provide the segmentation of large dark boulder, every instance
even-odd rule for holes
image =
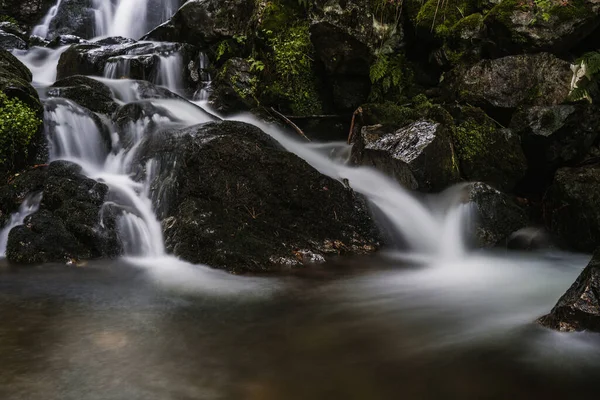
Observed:
[[[511,121],[510,128],[521,137],[522,144],[528,163],[528,181],[535,182],[542,188],[547,187],[551,182],[557,168],[575,164],[583,160],[600,133],[600,115],[596,106],[588,104],[573,104],[569,105],[543,106],[525,107],[516,112]]]
[[[117,103],[113,100],[111,91],[109,87],[97,80],[85,76],[75,75],[55,82],[47,92],[47,96],[52,97],[60,97],[69,99],[74,101],[80,105],[94,112],[111,115],[118,107]]]
[[[151,159],[157,159],[156,175],[152,184],[152,197],[163,226],[166,246],[169,252],[190,262],[206,264],[238,273],[272,271],[321,260],[329,255],[369,253],[378,246],[376,229],[366,210],[362,200],[351,190],[340,183],[321,174],[295,155],[285,151],[269,136],[254,126],[238,122],[215,122],[158,134],[148,138],[140,149],[141,162]]]
[[[420,120],[395,130],[387,128],[381,125],[367,126],[363,127],[358,138],[353,147],[352,158],[356,164],[374,167],[393,177],[402,185],[410,189],[424,191],[439,191],[460,180],[459,172],[451,140],[451,134],[449,128],[439,123],[426,120]]]
[[[494,45],[494,51],[499,54],[548,51],[556,53],[563,53],[575,46],[590,34],[600,25],[600,6],[596,0],[580,0],[572,1],[550,0],[543,3],[514,0],[505,0],[499,2],[487,15],[484,21]]]
[[[56,161],[49,166],[43,189],[43,196],[39,211],[26,218],[23,225],[13,228],[8,236],[7,255],[9,261],[22,264],[32,264],[50,262],[62,262],[72,259],[87,259],[101,257],[115,257],[123,251],[116,227],[116,215],[109,213],[103,213],[102,225],[100,220],[101,209],[108,192],[108,186],[81,175],[81,167],[67,161]]]
[[[51,21],[48,32],[47,39],[53,39],[57,36],[62,35],[74,35],[85,39],[89,39],[95,37],[95,13],[93,7],[93,0],[62,0],[56,15]]]
[[[525,174],[527,167],[526,159],[521,146],[521,139],[509,129],[502,128],[479,108],[469,107],[461,107],[456,125],[452,131],[453,141],[458,158],[462,175],[466,180],[485,182],[494,186],[501,190],[510,191]]]
[[[0,48],[7,50],[20,49],[22,50],[27,48],[27,43],[21,38],[11,33],[6,32],[0,29]]]
[[[255,10],[256,0],[190,0],[181,7],[171,19],[148,33],[142,40],[148,40],[187,43],[205,48],[225,39],[245,34],[249,27],[251,18]]]
[[[583,331],[589,331],[600,332],[600,250],[597,250],[590,262],[575,282],[559,300],[558,302],[548,315],[544,316],[538,320],[540,324],[549,328],[564,332]]]
[[[546,221],[550,230],[572,248],[582,251],[593,251],[600,242],[600,164],[561,168],[556,173],[555,178],[545,197],[545,211]]]
[[[475,240],[475,244],[480,247],[492,247],[498,245],[505,244],[505,240],[512,234],[525,227],[528,222],[526,211],[518,205],[513,198],[484,183],[478,182],[467,184],[465,188],[467,201],[471,203],[474,212],[475,222],[473,226],[473,236]]]
[[[445,80],[445,85],[460,102],[488,109],[513,109],[525,105],[535,105],[539,106],[560,104],[567,100],[570,92],[571,79],[573,75],[568,62],[559,59],[548,53],[509,56],[491,60],[483,60],[471,66],[455,68]]]

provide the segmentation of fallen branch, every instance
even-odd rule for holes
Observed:
[[[288,124],[291,127],[301,136],[310,142],[311,141],[304,133],[301,129],[288,118],[279,112],[277,111],[272,107],[271,106],[270,110],[275,113],[278,117]]]
[[[348,144],[351,144],[354,134],[355,120],[357,115],[360,114],[362,115],[363,109],[362,111],[362,107],[358,107],[354,112],[352,115],[351,126],[350,124],[350,129],[347,141]]]
[[[343,117],[344,116],[338,115],[306,115],[304,116],[287,116],[288,119],[292,120],[313,119],[335,119]]]

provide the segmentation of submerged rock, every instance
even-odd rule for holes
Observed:
[[[52,97],[60,97],[69,99],[74,101],[78,104],[94,112],[111,115],[118,107],[117,103],[113,100],[112,93],[109,87],[97,80],[85,76],[75,75],[55,82],[47,92],[47,96]]]
[[[492,247],[503,243],[513,233],[525,227],[528,222],[527,216],[524,210],[509,196],[484,183],[478,182],[466,185],[467,200],[474,205],[475,216],[474,235],[478,247]]]
[[[596,250],[595,254],[590,262],[575,282],[559,300],[558,302],[548,315],[542,317],[537,321],[543,326],[563,332],[584,331],[589,331],[600,332],[600,250]]]
[[[572,248],[582,251],[593,251],[600,242],[600,164],[569,168],[562,168],[557,171],[552,185],[546,194],[544,207],[546,219],[549,229]]]
[[[569,63],[546,53],[509,56],[492,60],[483,60],[471,66],[458,68],[451,72],[446,84],[451,90],[459,101],[487,109],[513,109],[523,105],[554,105],[562,103],[567,100],[570,90],[571,79],[573,75]]]
[[[81,175],[81,166],[65,161],[58,161],[50,164],[43,188],[43,196],[39,211],[26,218],[23,225],[13,228],[9,234],[7,248],[7,258],[12,262],[23,264],[32,264],[50,262],[63,262],[69,259],[87,259],[101,257],[113,257],[120,254],[122,247],[117,232],[115,215],[104,215],[101,226],[100,213],[108,191],[108,186]]]
[[[266,134],[254,126],[237,122],[220,122],[203,124],[180,130],[170,131],[147,138],[140,151],[141,162],[156,158],[155,177],[152,183],[152,197],[162,224],[168,251],[190,262],[206,264],[238,273],[269,271],[298,266],[333,255],[370,253],[378,246],[378,233],[366,210],[363,202],[355,193],[338,182],[321,174],[295,155],[287,152]]]
[[[359,138],[353,147],[352,158],[356,164],[374,167],[393,177],[402,185],[410,189],[425,191],[439,191],[460,180],[458,168],[448,130],[442,124],[425,120],[419,120],[397,130],[389,130],[380,125],[362,127]]]

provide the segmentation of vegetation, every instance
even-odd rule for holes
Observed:
[[[27,154],[29,146],[42,121],[39,119],[34,111],[17,98],[9,98],[5,93],[0,91],[0,164],[9,168],[13,168],[18,157]]]
[[[594,97],[597,97],[600,93],[599,81],[600,79],[600,51],[593,51],[584,54],[581,58],[576,61],[574,68],[575,79],[571,88],[570,97],[571,101],[587,100],[592,103]]]

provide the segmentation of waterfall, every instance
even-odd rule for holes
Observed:
[[[35,194],[28,195],[21,205],[18,211],[12,214],[8,222],[0,232],[0,257],[5,257],[6,253],[6,248],[10,231],[15,227],[23,224],[26,217],[36,212],[39,208],[42,197],[42,193],[37,193]]]
[[[158,67],[158,77],[155,83],[163,86],[175,93],[179,93],[183,86],[182,78],[183,72],[183,56],[178,52],[165,56],[160,56]]]
[[[48,35],[50,25],[52,21],[57,14],[63,0],[57,0],[57,3],[53,6],[50,9],[40,25],[38,25],[33,28],[32,35],[39,36],[46,39]]]
[[[199,56],[199,68],[200,74],[199,79],[201,83],[201,88],[194,94],[194,99],[198,101],[204,102],[208,101],[212,79],[212,77],[208,71],[209,64],[209,59],[207,53],[201,52]]]
[[[104,69],[104,77],[112,79],[116,79],[129,78],[131,71],[131,57],[125,56],[116,56],[118,57],[113,57],[107,60]]]
[[[118,0],[114,3],[109,0],[94,0],[93,3],[95,18],[95,28],[97,36],[120,36],[137,39],[141,37],[151,29],[170,18],[178,8],[179,4],[179,0]]]
[[[36,87],[49,86],[56,81],[57,73],[57,68],[60,57],[70,46],[64,46],[57,49],[44,48],[40,47],[35,47],[28,50],[14,50],[13,53],[33,74],[33,85]]]

